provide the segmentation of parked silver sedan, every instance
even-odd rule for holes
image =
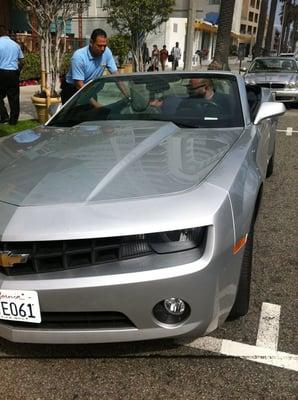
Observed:
[[[0,336],[14,342],[55,343],[82,343],[131,341],[189,335],[204,335],[214,330],[228,318],[236,318],[247,314],[249,305],[254,225],[258,213],[265,178],[272,174],[274,161],[276,117],[285,111],[284,104],[273,102],[269,90],[247,87],[242,76],[227,72],[192,73],[174,72],[102,77],[86,86],[70,99],[46,125],[6,137],[0,144]]]
[[[250,85],[257,85],[268,88],[271,90],[274,100],[278,101],[296,103],[298,102],[298,67],[294,58],[282,57],[259,57],[253,61],[245,75],[245,82]]]

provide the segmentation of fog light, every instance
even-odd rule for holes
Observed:
[[[183,300],[179,298],[172,297],[163,300],[156,304],[153,310],[153,314],[156,319],[160,322],[170,325],[174,325],[180,323],[184,321],[189,317],[190,313],[190,306]]]
[[[164,302],[164,306],[167,312],[173,315],[182,315],[185,311],[186,306],[185,305],[184,301],[178,298],[171,297],[173,298],[165,299]]]

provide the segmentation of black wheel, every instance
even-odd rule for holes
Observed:
[[[274,159],[275,149],[274,149],[271,157],[268,164],[266,174],[266,178],[268,178],[273,174],[274,166]]]
[[[236,298],[233,306],[230,312],[228,319],[232,320],[238,318],[247,314],[249,308],[250,290],[251,278],[252,264],[253,242],[253,229],[252,227],[248,235],[247,240],[244,251],[239,281],[237,291]]]

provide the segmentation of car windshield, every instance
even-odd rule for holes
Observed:
[[[255,72],[253,73],[264,72],[297,72],[297,65],[295,61],[288,58],[268,58],[264,59],[257,59],[254,61],[249,69],[249,72]]]
[[[86,122],[130,120],[141,120],[170,121],[181,127],[213,128],[238,127],[244,126],[240,98],[236,77],[231,75],[217,74],[212,75],[208,74],[162,73],[153,73],[151,74],[133,74],[125,76],[118,75],[105,76],[88,84],[67,103],[48,124],[48,126],[74,126]],[[208,92],[208,98],[203,96]]]

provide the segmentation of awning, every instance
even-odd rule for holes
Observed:
[[[209,12],[209,14],[208,12],[204,18],[204,21],[210,22],[211,24],[216,25],[218,24],[219,18],[219,13],[217,12]]]
[[[217,33],[218,27],[217,25],[214,25],[206,21],[200,20],[196,20],[194,24],[194,29],[196,30],[213,33]],[[239,42],[250,43],[252,39],[251,35],[237,33],[235,32],[231,32],[231,37],[238,40]]]
[[[215,33],[217,32],[217,25],[214,25],[206,21],[200,20],[196,20],[194,24],[194,29],[196,30],[208,32]]]
[[[252,39],[252,36],[250,35],[233,32],[231,32],[231,36],[235,39],[236,39],[241,42],[248,43],[250,43]]]

